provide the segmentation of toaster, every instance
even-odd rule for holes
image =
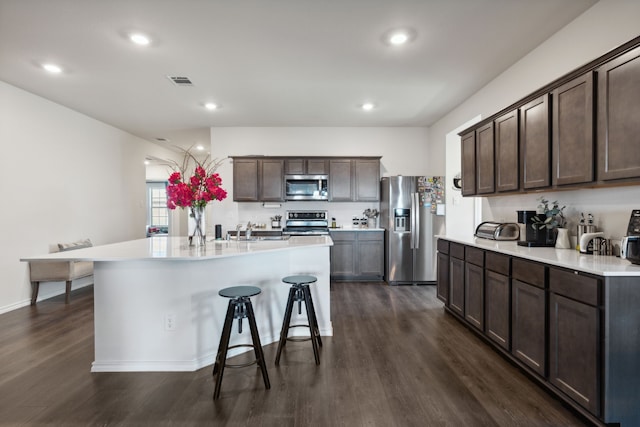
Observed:
[[[520,229],[518,224],[514,223],[503,223],[487,221],[482,223],[476,228],[475,235],[477,237],[493,240],[507,241],[519,239]]]

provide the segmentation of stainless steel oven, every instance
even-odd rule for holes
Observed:
[[[286,200],[328,200],[328,175],[285,175],[285,196]]]
[[[283,231],[283,235],[325,235],[329,234],[328,225],[328,211],[286,211],[285,218],[285,227]]]

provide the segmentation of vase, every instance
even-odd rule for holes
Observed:
[[[206,208],[198,206],[199,207],[190,207],[190,215],[194,221],[194,225],[193,232],[189,236],[189,246],[204,246],[206,237],[203,228],[203,221],[205,209]]]
[[[556,241],[555,248],[562,249],[570,249],[571,245],[568,232],[569,232],[569,230],[565,228],[558,228],[557,231],[557,236]]]

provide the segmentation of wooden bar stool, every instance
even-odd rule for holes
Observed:
[[[225,367],[237,368],[249,366],[257,363],[261,370],[266,389],[270,389],[270,385],[262,348],[255,319],[254,313],[250,297],[261,293],[261,289],[254,286],[235,286],[220,290],[219,295],[230,299],[216,358],[213,369],[213,376],[217,375],[213,399],[218,399],[220,392],[223,375]],[[227,350],[238,347],[253,347],[256,359],[250,363],[233,365],[226,363]],[[252,340],[252,344],[241,344],[229,346],[231,331],[234,319],[238,319],[238,333],[242,333],[242,319],[248,319]]]
[[[292,285],[290,289],[278,346],[275,362],[279,366],[280,357],[287,340],[294,341],[302,341],[311,340],[315,359],[316,366],[320,364],[318,347],[322,345],[318,324],[309,285],[317,281],[316,277],[308,275],[296,275],[283,278],[282,281]],[[298,314],[302,314],[301,305],[304,300],[308,323],[309,324],[290,325],[294,302],[298,302]],[[288,337],[289,329],[294,327],[308,327],[310,331],[310,336],[301,338],[293,337]]]

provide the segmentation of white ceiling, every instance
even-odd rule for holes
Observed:
[[[428,126],[439,119],[531,50],[595,3],[595,0],[63,0],[0,0],[0,80],[21,88],[149,140],[168,138],[171,145],[189,146],[199,142],[208,146],[210,126]],[[401,48],[384,44],[383,33],[398,27],[412,28],[416,35],[415,41]],[[133,30],[148,33],[154,41],[146,48],[131,44],[126,36]],[[49,75],[39,67],[44,62],[56,62],[64,68],[63,74]],[[188,76],[195,85],[191,87],[175,87],[167,76]],[[367,114],[357,108],[363,101],[373,101],[378,107]],[[202,106],[212,100],[223,107],[211,113]]]

